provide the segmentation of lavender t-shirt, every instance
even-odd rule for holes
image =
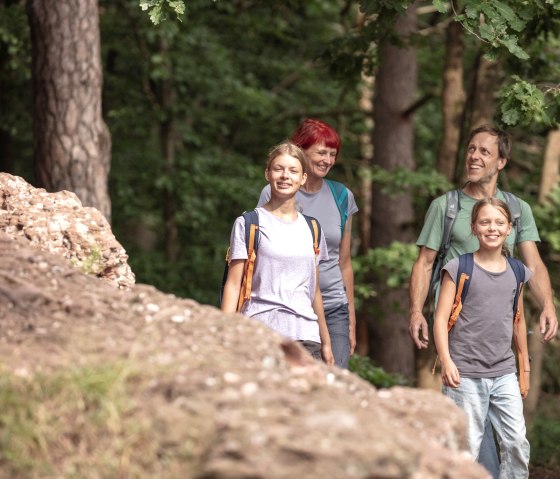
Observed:
[[[320,342],[317,317],[311,306],[315,295],[316,267],[319,261],[328,259],[327,247],[323,234],[320,239],[320,252],[316,259],[313,247],[313,236],[305,219],[299,212],[296,221],[287,222],[273,215],[263,208],[258,208],[260,239],[253,277],[250,301],[246,302],[241,312],[264,323],[281,334],[296,340],[308,340]],[[245,228],[243,216],[235,220],[230,242],[230,259],[247,259],[247,252],[245,242]]]
[[[455,325],[449,334],[449,349],[451,357],[461,376],[469,378],[490,378],[516,372],[516,364],[514,354],[511,347],[513,334],[513,305],[516,289],[516,280],[515,275],[508,262],[505,270],[497,273],[485,270],[475,262],[468,292],[460,314]],[[446,270],[455,284],[460,258],[454,258],[442,268],[442,277]],[[525,267],[525,283],[531,278],[532,272]]]

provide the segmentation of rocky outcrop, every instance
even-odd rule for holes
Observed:
[[[18,236],[24,237],[35,247],[66,258],[76,267],[87,273],[95,275],[120,288],[127,288],[134,284],[135,278],[128,264],[128,257],[123,247],[117,242],[105,217],[95,208],[83,207],[77,196],[68,190],[50,194],[43,189],[34,188],[21,178],[0,172],[0,230],[13,237]]]
[[[36,231],[23,223],[25,211],[3,208],[1,224],[14,226],[0,235],[0,360],[1,372],[0,418],[3,440],[0,455],[0,478],[36,477],[125,478],[340,478],[481,479],[490,477],[466,455],[465,417],[448,399],[433,391],[399,388],[377,390],[351,373],[316,362],[297,344],[288,342],[259,323],[237,314],[227,315],[212,307],[162,293],[147,285],[137,285],[123,291],[82,272],[67,262],[68,254],[45,244],[20,234],[21,229]],[[78,219],[85,214],[77,207],[74,211]]]

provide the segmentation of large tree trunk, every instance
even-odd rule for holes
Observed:
[[[36,178],[40,185],[50,191],[69,190],[77,194],[84,205],[96,207],[110,220],[111,205],[108,190],[108,176],[110,165],[110,135],[102,117],[102,66],[100,52],[99,16],[97,0],[60,0],[49,2],[38,0],[27,0],[27,7],[32,43],[32,78],[34,94],[33,117],[34,151]]]
[[[415,165],[413,151],[414,138],[413,119],[408,109],[415,103],[417,80],[417,65],[416,50],[412,47],[399,47],[385,40],[380,47],[380,58],[381,64],[376,77],[376,89],[374,101],[374,163],[390,171],[400,166],[413,169]],[[376,316],[369,318],[370,354],[375,361],[388,371],[401,373],[410,379],[414,377],[414,356],[412,344],[407,332],[408,320],[406,306],[408,302],[406,291],[387,288],[382,278],[377,278],[377,287],[379,294],[375,301]],[[372,217],[371,240],[372,246],[386,246],[395,240],[406,242],[414,242],[413,223],[413,211],[411,193],[403,192],[390,195],[381,192],[379,188],[374,188],[372,195]],[[414,4],[407,11],[406,15],[397,19],[394,31],[405,41],[416,29],[416,12]]]
[[[541,310],[534,298],[531,296],[531,307],[529,311],[536,314],[526,314],[527,322],[531,317],[530,329],[534,332],[529,337],[529,352],[532,357],[531,368],[531,376],[530,393],[524,403],[524,412],[528,422],[534,417],[537,407],[541,390],[543,360],[544,356],[544,346],[539,329],[539,317]],[[547,136],[547,143],[545,148],[542,172],[538,199],[539,203],[546,203],[548,195],[552,189],[558,185],[560,178],[560,128],[549,132]]]
[[[443,77],[442,100],[443,135],[438,154],[437,169],[451,182],[454,177],[457,157],[460,143],[461,129],[465,103],[465,92],[463,82],[463,62],[464,40],[463,28],[460,23],[453,21],[449,24],[447,31],[445,62]]]

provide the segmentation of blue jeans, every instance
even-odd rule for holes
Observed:
[[[450,398],[465,411],[467,417],[469,450],[474,458],[479,458],[480,448],[485,429],[486,418],[489,417],[496,434],[500,450],[500,457],[501,461],[499,479],[528,479],[528,469],[530,450],[529,443],[526,438],[526,431],[523,413],[523,406],[516,374],[512,373],[494,378],[462,378],[459,388],[443,387],[443,393]]]
[[[492,424],[488,415],[485,422],[485,428],[477,461],[489,471],[493,479],[499,479],[500,469],[500,463],[496,447],[492,425]]]
[[[324,310],[325,314],[327,326],[329,332],[331,343],[331,347],[335,362],[335,364],[341,368],[348,369],[348,364],[350,353],[349,322],[349,311],[348,304],[341,304]]]

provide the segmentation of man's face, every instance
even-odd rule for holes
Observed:
[[[466,160],[467,178],[469,182],[481,184],[486,184],[497,180],[498,173],[505,167],[507,160],[499,156],[498,143],[498,137],[485,132],[474,135],[467,147]]]

